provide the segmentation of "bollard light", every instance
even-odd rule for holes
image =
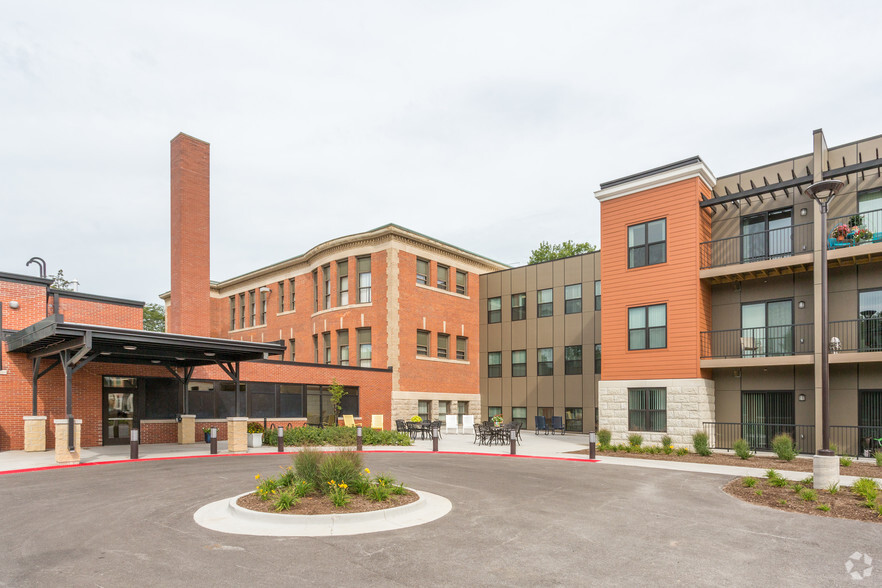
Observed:
[[[134,460],[139,458],[139,430],[134,428],[131,432],[130,441],[130,459]]]
[[[589,435],[589,443],[594,444],[596,443],[596,432],[590,432]]]
[[[589,433],[589,458],[592,460],[596,459],[596,432],[593,431]]]
[[[282,426],[277,427],[278,443],[278,452],[284,452],[284,430]]]
[[[139,441],[139,430],[135,429],[134,428],[131,432],[131,436],[130,438],[131,442],[136,443],[140,442]]]
[[[362,451],[363,447],[362,425],[358,425],[356,428],[357,451]]]
[[[439,436],[439,429],[434,427],[433,426],[431,430],[433,442],[433,452],[437,452],[438,450]]]
[[[215,439],[217,438],[217,431],[218,431],[217,427],[211,427],[210,430],[210,438]]]
[[[210,455],[217,455],[217,442],[218,444],[217,435],[217,427],[210,427]]]

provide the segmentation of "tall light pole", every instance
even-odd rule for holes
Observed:
[[[844,182],[837,180],[824,180],[813,184],[804,191],[807,195],[818,202],[820,213],[820,221],[822,238],[820,267],[821,277],[821,334],[822,348],[821,352],[822,426],[822,448],[817,455],[831,456],[829,433],[829,355],[828,330],[828,291],[827,282],[828,274],[827,259],[826,226],[828,206],[835,196],[844,186]]]

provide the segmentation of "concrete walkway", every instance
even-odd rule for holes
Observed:
[[[553,435],[537,435],[529,431],[523,431],[522,441],[517,447],[517,456],[580,461],[589,461],[588,455],[571,453],[588,447],[588,436],[579,434]],[[598,456],[597,462],[603,464],[713,474],[732,477],[741,476],[764,477],[766,470],[758,468],[669,461],[614,456]],[[141,445],[139,451],[140,460],[159,459],[176,459],[198,457],[232,457],[227,451],[227,443],[221,440],[218,444],[218,456],[209,456],[209,444],[199,443],[190,445],[162,444]],[[39,452],[7,451],[0,453],[0,474],[31,469],[77,467],[56,465],[53,451]],[[439,452],[447,454],[475,454],[509,456],[511,447],[498,445],[488,446],[475,444],[473,433],[464,434],[444,434],[439,441]],[[91,465],[105,463],[129,462],[130,446],[107,446],[81,449],[81,465]],[[417,439],[411,447],[365,446],[364,452],[432,452],[432,440]],[[789,480],[798,481],[810,476],[809,472],[782,471],[781,475]],[[275,453],[277,449],[271,446],[248,449],[248,455]],[[857,477],[842,475],[841,484],[847,486],[853,484]],[[287,447],[285,452],[292,453],[298,448]],[[805,456],[796,459],[811,459]],[[882,486],[882,478],[877,479]]]

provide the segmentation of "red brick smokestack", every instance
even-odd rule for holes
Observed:
[[[209,144],[180,132],[171,142],[171,290],[168,323],[169,332],[210,337],[210,284],[209,269],[210,247],[209,214]]]

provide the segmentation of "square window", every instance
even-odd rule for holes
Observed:
[[[666,304],[628,308],[628,329],[629,350],[652,349],[666,348]]]
[[[666,262],[666,218],[657,220],[628,227],[628,268],[634,268]]]
[[[666,388],[628,388],[629,407],[629,430],[633,431],[666,432]]]

